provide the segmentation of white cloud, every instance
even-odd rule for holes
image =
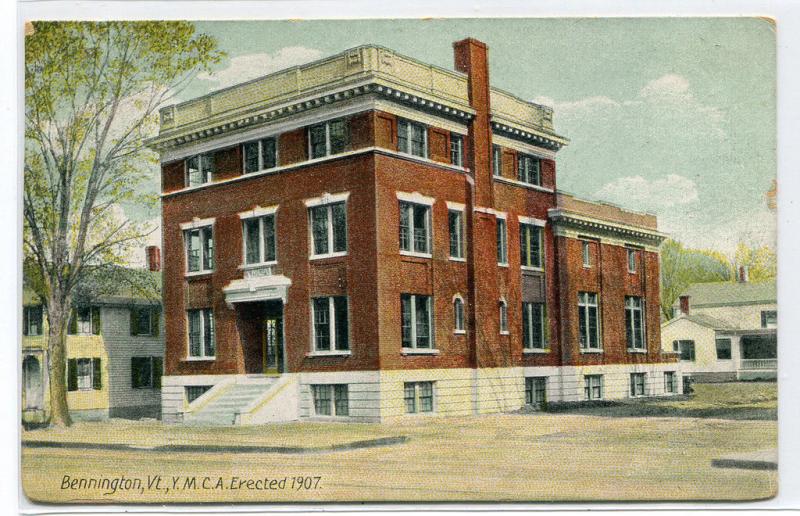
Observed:
[[[620,107],[620,103],[606,96],[595,96],[589,97],[575,101],[558,102],[549,97],[541,96],[534,99],[536,103],[552,107],[555,109],[558,116],[564,116],[568,117],[580,113],[581,115],[607,108],[616,108]]]
[[[679,75],[671,74],[667,74],[648,83],[641,89],[639,95],[645,98],[649,97],[668,96],[684,96],[691,95],[689,81],[685,78]]]
[[[228,67],[211,73],[204,72],[197,75],[198,79],[217,83],[216,87],[223,88],[280,70],[312,61],[320,58],[324,55],[320,50],[299,46],[282,48],[273,53],[259,53],[242,55],[231,58]]]
[[[654,212],[658,212],[678,205],[690,203],[699,199],[696,184],[688,178],[675,174],[670,174],[665,177],[652,180],[648,180],[641,176],[631,176],[619,178],[603,186],[596,194],[597,198],[619,204],[627,208]]]

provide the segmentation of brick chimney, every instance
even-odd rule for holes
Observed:
[[[743,283],[747,283],[749,280],[749,267],[745,265],[741,265],[743,266],[739,266],[737,278],[738,282]]]
[[[455,70],[468,74],[468,93],[470,106],[475,109],[476,114],[469,127],[467,143],[466,161],[465,165],[470,169],[475,181],[475,201],[477,205],[487,207],[493,205],[491,166],[492,144],[490,121],[490,88],[488,62],[488,48],[486,44],[473,38],[467,38],[453,43]]]
[[[146,256],[146,261],[147,269],[154,272],[159,272],[161,269],[161,257],[160,248],[157,246],[148,246],[145,248]]]
[[[685,315],[689,315],[690,313],[690,296],[687,295],[683,295],[679,297],[680,305],[680,309],[681,313]]]

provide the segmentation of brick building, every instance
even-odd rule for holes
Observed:
[[[657,230],[655,217],[577,199],[556,190],[555,154],[568,141],[553,131],[552,110],[490,87],[486,45],[471,38],[454,43],[455,71],[425,64],[382,47],[362,46],[310,64],[288,69],[161,110],[160,134],[149,142],[161,155],[166,352],[162,394],[165,420],[246,424],[314,416],[384,421],[410,413],[469,414],[518,409],[526,403],[669,394],[681,391],[674,355],[662,355],[659,334],[659,266],[657,248],[663,237]]]

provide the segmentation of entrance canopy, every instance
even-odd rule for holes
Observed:
[[[252,276],[231,281],[223,290],[225,294],[226,303],[231,307],[236,303],[273,300],[281,300],[284,304],[287,299],[287,294],[288,288],[291,284],[291,280],[287,277],[283,275],[266,275],[262,276]]]

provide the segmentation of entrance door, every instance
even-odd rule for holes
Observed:
[[[264,374],[273,375],[277,375],[283,372],[283,364],[282,317],[267,317],[264,321],[262,333],[262,337],[264,364]]]

